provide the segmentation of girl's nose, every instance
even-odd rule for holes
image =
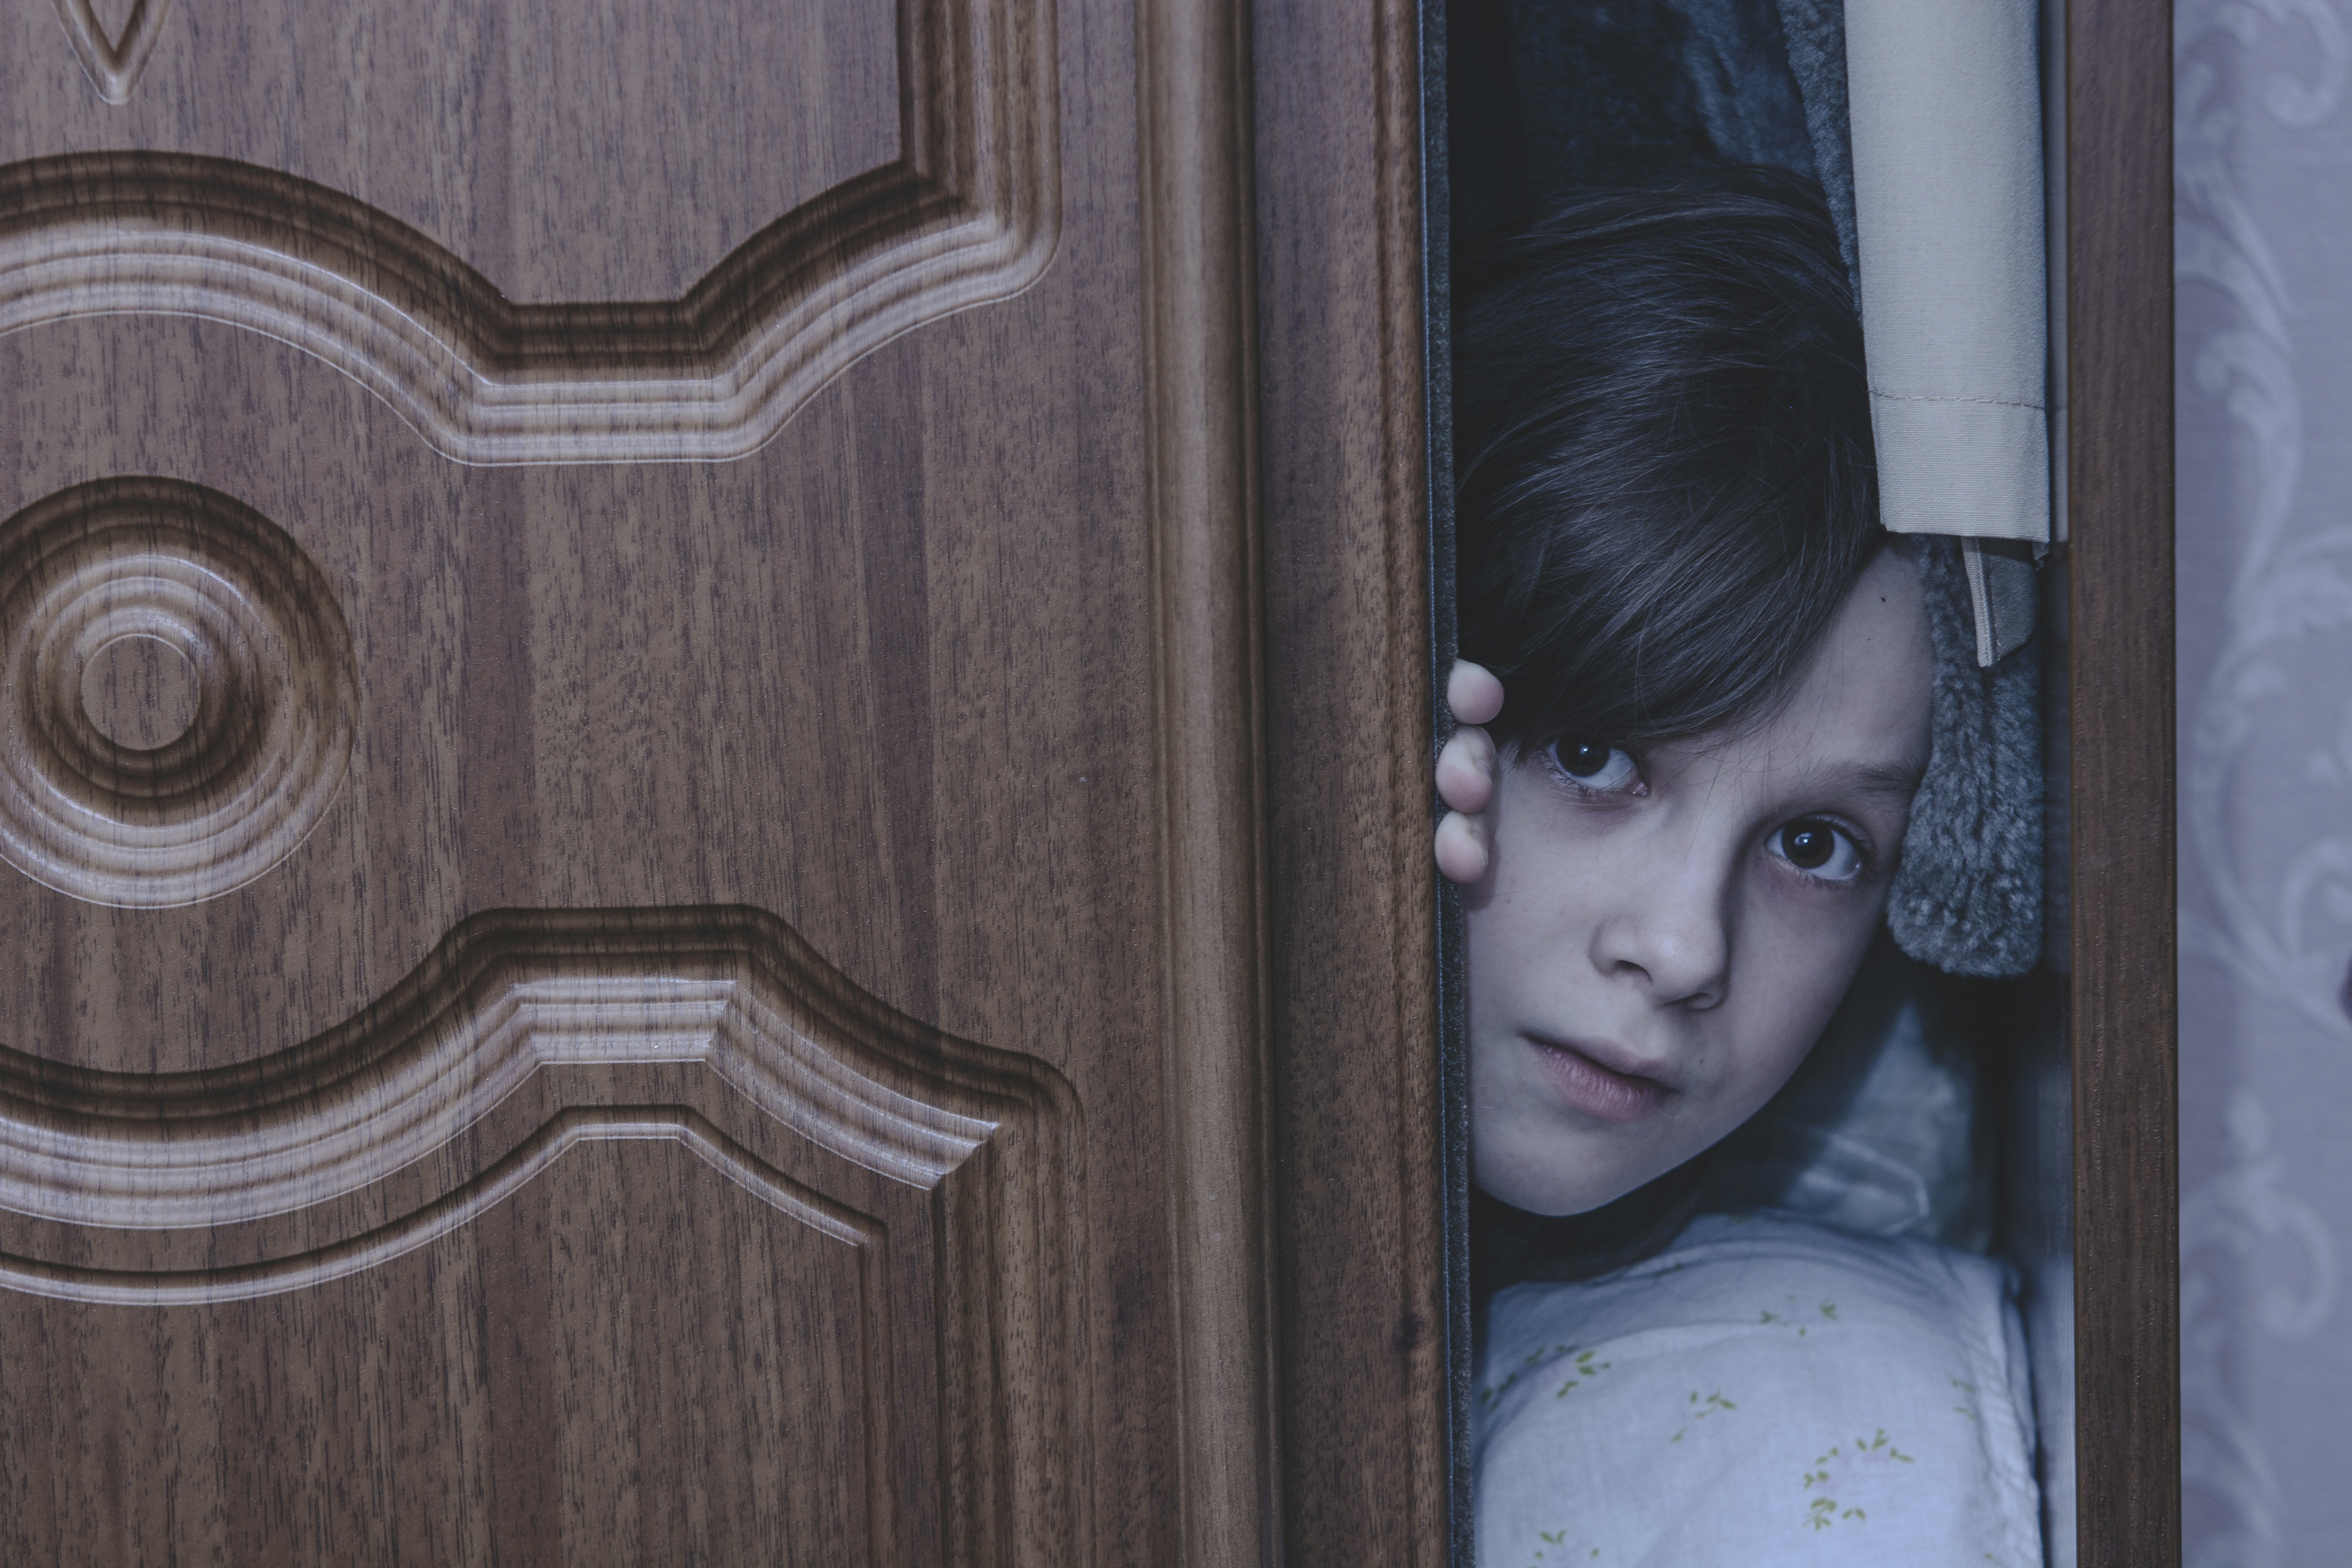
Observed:
[[[1642,986],[1656,1005],[1707,1008],[1721,1000],[1727,976],[1730,944],[1728,873],[1703,863],[1709,858],[1693,854],[1658,878],[1636,879],[1615,894],[1616,907],[1595,929],[1593,961],[1605,976]]]

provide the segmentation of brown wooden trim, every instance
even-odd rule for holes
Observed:
[[[1269,867],[1282,1444],[1280,1551],[1286,1563],[1438,1568],[1447,1554],[1447,1374],[1432,822],[1427,388],[1424,367],[1420,36],[1417,0],[1262,0],[1251,8],[1255,131],[1271,842]]]
[[[2159,1568],[2180,1562],[2173,558],[2173,325],[2170,0],[2068,0],[2066,40],[2068,414],[2071,577],[2071,814],[2078,1538],[2081,1568]]]
[[[1267,1561],[1278,1508],[1274,1372],[1265,938],[1262,646],[1258,630],[1254,308],[1246,16],[1235,0],[1144,0],[1138,7],[1148,452],[1155,611],[1152,631],[1161,788],[1162,970],[1170,1217],[1175,1263],[1177,1536],[1172,1561],[1200,1568]]]

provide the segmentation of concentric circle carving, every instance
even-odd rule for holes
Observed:
[[[325,578],[285,531],[228,496],[183,481],[143,478],[100,480],[49,496],[0,524],[0,857],[43,884],[91,902],[125,907],[173,907],[219,896],[260,877],[295,850],[324,814],[348,770],[358,705],[350,634]]]
[[[194,723],[201,689],[194,668],[184,653],[167,640],[142,633],[119,637],[103,647],[84,667],[80,689],[84,710],[103,735],[126,750],[150,751],[161,748],[185,732]]]

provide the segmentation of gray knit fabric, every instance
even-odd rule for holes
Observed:
[[[1837,230],[1842,252],[1859,298],[1859,277],[1842,0],[1776,0],[1788,66],[1795,83],[1812,153],[1812,165]]]
[[[2043,884],[2039,703],[2040,643],[2036,637],[1990,669],[1979,668],[1969,588],[1957,539],[1921,536],[1898,544],[1917,562],[1925,588],[1936,659],[1930,763],[1915,800],[1888,909],[1888,927],[1905,952],[1951,973],[1981,976],[2021,975],[2040,957]]]

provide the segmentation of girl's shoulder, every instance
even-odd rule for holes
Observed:
[[[1515,1285],[1493,1298],[1473,1396],[1481,1563],[1778,1562],[1781,1550],[1808,1563],[2035,1563],[2041,1562],[2029,1385],[2011,1272],[1998,1261],[1919,1239],[1861,1237],[1783,1213],[1701,1215],[1660,1254],[1593,1280]]]

